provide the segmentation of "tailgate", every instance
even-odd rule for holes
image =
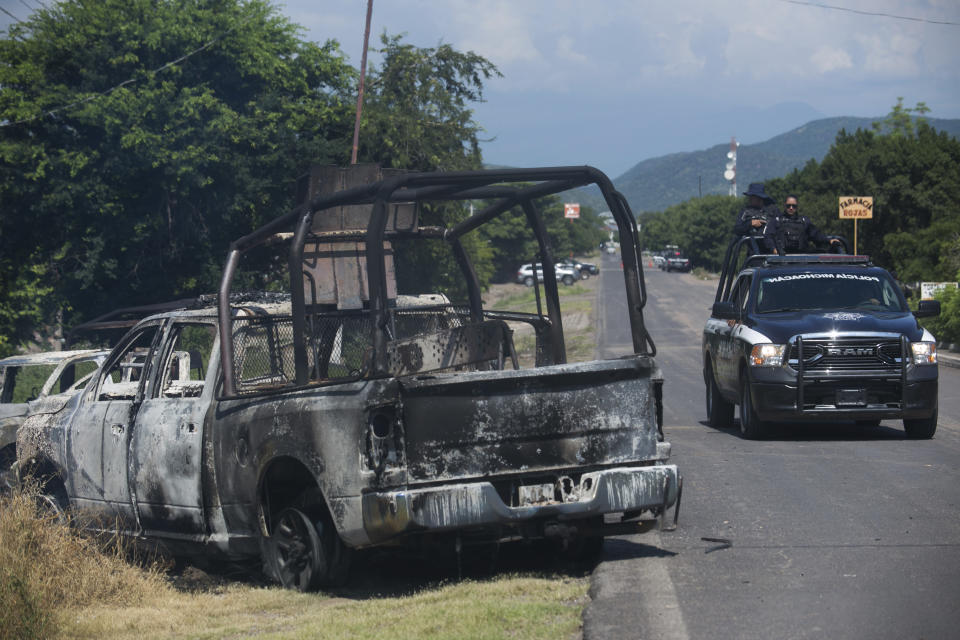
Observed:
[[[651,357],[634,356],[624,359],[560,365],[525,370],[446,374],[405,378],[400,381],[409,483],[442,481],[506,475],[535,474],[540,471],[644,462],[657,458],[657,414],[662,378]]]

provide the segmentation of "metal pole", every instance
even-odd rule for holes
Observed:
[[[369,37],[372,12],[373,0],[368,0],[367,7],[363,49],[362,52],[360,76],[355,123],[352,145],[351,164],[357,164],[359,134],[365,82],[366,66]]]

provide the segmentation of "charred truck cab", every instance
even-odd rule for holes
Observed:
[[[872,264],[867,256],[818,254],[736,256],[752,239],[737,240],[728,251],[712,311],[704,329],[702,345],[708,419],[713,426],[724,427],[732,425],[734,405],[739,406],[741,434],[748,438],[761,437],[770,421],[824,421],[854,420],[861,424],[877,424],[884,419],[902,419],[908,438],[931,438],[937,426],[938,373],[935,338],[918,324],[917,318],[939,314],[939,301],[921,301],[919,310],[911,312],[899,286],[886,270]]]
[[[119,521],[126,532],[190,552],[212,549],[235,558],[262,558],[266,572],[286,586],[303,589],[339,583],[347,576],[351,550],[381,545],[472,544],[552,537],[566,551],[598,549],[604,535],[645,531],[678,509],[682,482],[662,436],[661,375],[641,314],[646,300],[634,215],[603,173],[588,167],[381,175],[377,169],[318,168],[308,177],[305,204],[231,245],[216,307],[167,313],[143,321],[127,335],[85,390],[63,414],[37,420],[21,467],[47,471],[50,502],[102,511]],[[590,184],[599,186],[619,227],[624,266],[622,275],[634,353],[614,360],[569,363],[553,252],[540,208],[545,197]],[[534,287],[535,312],[486,308],[465,237],[512,209],[524,216],[540,251],[527,259],[544,264],[544,281]],[[453,301],[443,292],[417,290],[411,256],[439,256],[442,248],[451,258],[426,268],[458,270],[462,300]],[[285,256],[287,294],[279,298],[241,296],[233,291],[248,264],[258,278],[277,265],[276,255]],[[413,250],[432,242],[431,253]]]

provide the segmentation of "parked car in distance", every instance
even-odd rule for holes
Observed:
[[[592,275],[599,275],[599,267],[593,263],[583,262],[573,258],[566,258],[558,263],[575,269],[579,274],[580,279],[587,279]]]
[[[48,397],[67,397],[81,390],[109,352],[98,350],[74,350],[37,353],[13,356],[0,360],[0,489],[5,486],[6,475],[16,458],[16,432],[32,409]]]
[[[653,255],[651,258],[653,266],[658,268],[663,269],[666,261],[665,257],[661,255]]]
[[[572,285],[581,277],[579,271],[563,263],[556,263],[555,267],[556,279],[566,285]],[[532,264],[524,264],[518,269],[516,279],[517,283],[530,287],[534,285],[534,276]],[[537,281],[543,282],[542,269],[538,266],[536,276]]]

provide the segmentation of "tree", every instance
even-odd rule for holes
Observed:
[[[383,61],[381,67],[371,70],[361,126],[359,157],[386,167],[424,171],[480,169],[481,165],[478,134],[483,130],[474,120],[469,104],[483,101],[483,82],[500,74],[493,64],[481,56],[472,52],[461,53],[445,43],[433,48],[421,48],[402,42],[402,36],[389,36],[385,33],[381,36]]]
[[[299,40],[298,29],[265,0],[66,0],[37,11],[26,23],[12,26],[0,45],[0,194],[4,206],[0,224],[0,331],[14,343],[25,338],[25,328],[62,305],[70,322],[99,313],[113,306],[155,301],[215,290],[228,243],[292,207],[296,179],[309,164],[343,160],[349,145],[352,83],[355,75],[333,41],[320,45]],[[21,286],[49,292],[41,301],[24,303]],[[29,321],[10,324],[13,315]]]

